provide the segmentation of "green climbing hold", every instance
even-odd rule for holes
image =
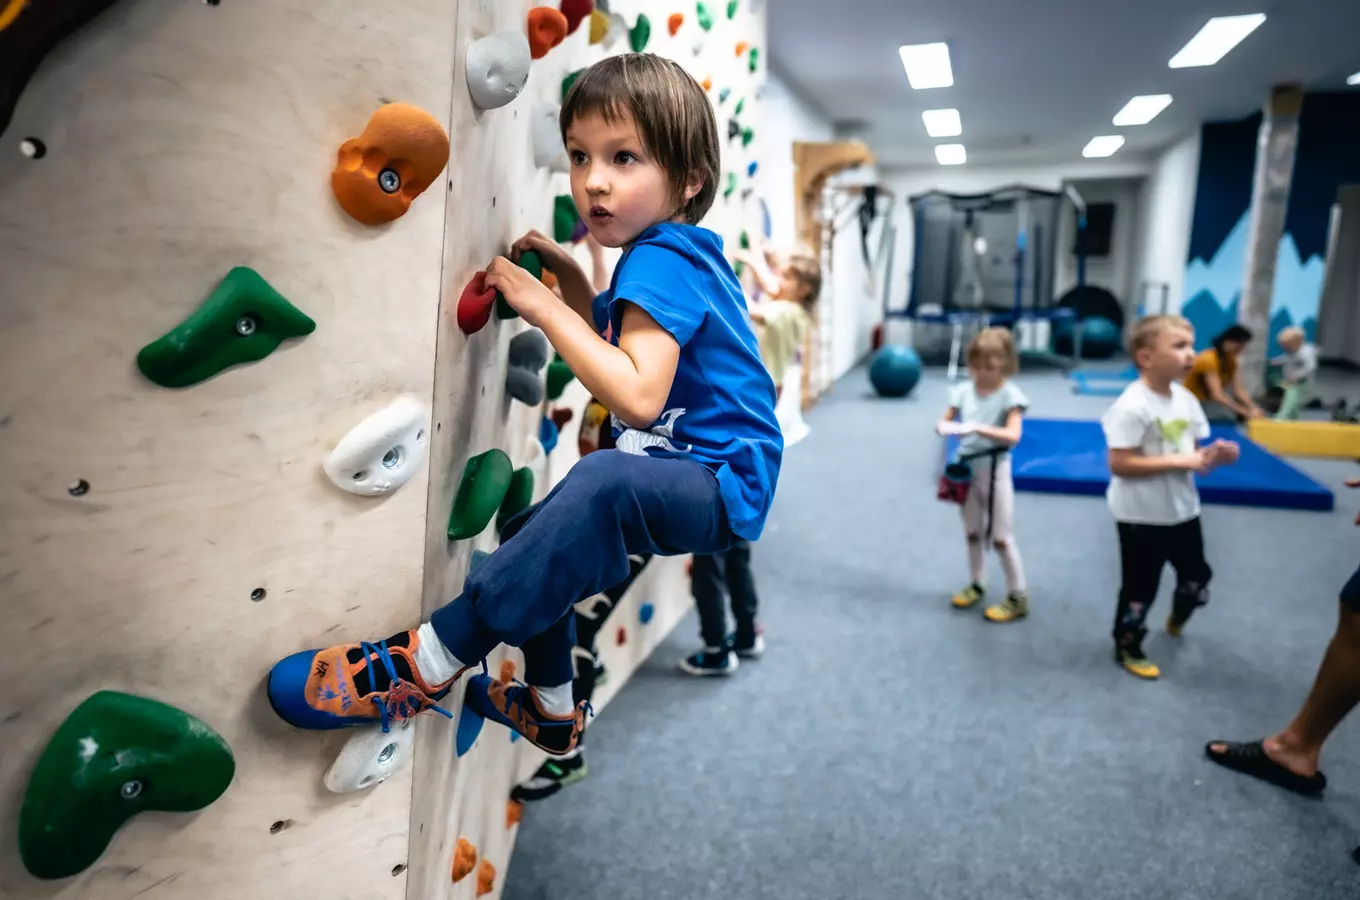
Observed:
[[[316,329],[315,322],[291,304],[254,270],[246,267],[235,267],[225,276],[212,293],[194,313],[162,337],[142,348],[137,357],[138,368],[150,380],[164,387],[185,387],[205,380],[232,366],[265,358],[284,340],[309,334]]]
[[[737,261],[734,265],[734,272],[738,277],[742,276],[745,270],[745,266],[743,262]]]
[[[629,40],[632,50],[637,53],[643,52],[649,41],[651,33],[651,25],[647,14],[639,14],[635,24],[629,32]]]
[[[90,696],[71,713],[53,735],[32,773],[19,814],[18,837],[20,855],[27,870],[38,878],[57,879],[77,874],[95,863],[125,820],[143,811],[189,812],[204,808],[221,796],[232,780],[235,767],[232,752],[220,735],[199,719],[164,703],[118,692],[100,691]]]
[[[739,240],[739,246],[743,249],[750,249],[751,244],[748,232],[744,230],[740,233]]]
[[[570,241],[578,224],[581,220],[571,195],[559,195],[555,198],[554,205],[553,228],[554,240],[558,243],[566,243]]]
[[[734,109],[734,115],[739,115],[743,112],[745,99],[743,96],[737,103]]]
[[[493,449],[468,460],[451,510],[447,532],[448,540],[470,539],[481,533],[497,514],[509,488],[513,472],[513,466],[508,456],[500,449]]]
[[[584,71],[584,69],[578,69],[565,76],[561,83],[561,94],[564,102],[570,89],[575,82]]]
[[[703,2],[698,2],[696,6],[696,19],[701,28],[705,31],[711,30],[713,23],[713,17],[707,3]]]
[[[743,147],[749,146],[754,137],[753,128],[747,127],[742,130],[741,136]]]
[[[756,46],[749,49],[748,60],[749,71],[754,73],[758,70],[759,50]]]
[[[726,184],[723,193],[724,198],[728,198],[736,190],[737,184],[737,178],[735,173],[728,173]]]
[[[555,354],[553,361],[547,366],[546,381],[547,397],[553,401],[560,398],[565,388],[576,377],[572,371],[559,354]]]
[[[535,486],[535,480],[533,472],[530,468],[524,467],[514,471],[497,516],[497,532],[502,531],[506,522],[515,515],[531,505]]]
[[[529,272],[536,279],[541,279],[543,268],[541,260],[536,251],[526,250],[521,253],[516,263],[522,268]],[[519,314],[510,305],[501,294],[497,291],[495,303],[497,317],[502,320],[518,318]]]
[[[730,20],[734,18],[738,10],[739,4],[739,0],[729,0],[726,9],[727,18]]]

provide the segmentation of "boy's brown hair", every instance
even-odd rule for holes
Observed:
[[[1138,367],[1137,353],[1140,350],[1154,347],[1160,335],[1169,330],[1176,329],[1187,331],[1193,336],[1194,332],[1193,325],[1184,317],[1177,315],[1156,315],[1143,318],[1133,327],[1129,340],[1129,353]]]
[[[966,363],[970,366],[977,365],[988,359],[1000,360],[1005,375],[1013,375],[1018,372],[1019,362],[1012,334],[1008,329],[997,327],[988,327],[980,331],[969,344],[966,351]]]
[[[786,264],[787,271],[805,288],[806,292],[800,303],[805,307],[811,307],[819,297],[822,284],[822,273],[819,260],[809,252],[802,250],[791,255]]]
[[[678,63],[652,54],[632,53],[608,57],[584,70],[575,80],[564,101],[558,121],[564,143],[571,123],[582,116],[598,114],[611,124],[631,115],[646,152],[656,159],[667,174],[677,212],[690,224],[696,224],[706,215],[715,200],[720,169],[720,150],[716,121],[711,104],[701,86]],[[695,176],[702,180],[702,187],[689,201],[684,201],[684,190]]]

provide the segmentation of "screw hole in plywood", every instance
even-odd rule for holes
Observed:
[[[294,825],[294,820],[290,819],[282,819],[274,822],[269,828],[271,835],[278,834]]]
[[[89,492],[90,486],[88,482],[84,479],[78,479],[77,481],[68,486],[68,492],[71,496],[76,497],[83,496]]]
[[[404,873],[407,869],[407,865],[403,863],[394,866],[390,872],[393,877],[397,877]]]
[[[41,159],[46,155],[47,151],[45,143],[37,137],[26,137],[20,141],[20,151],[26,157],[32,159]]]
[[[253,602],[261,602],[267,595],[267,590],[261,587],[256,587],[251,593],[250,597]]]
[[[220,4],[220,0],[205,0],[205,3],[210,6],[217,6]]]

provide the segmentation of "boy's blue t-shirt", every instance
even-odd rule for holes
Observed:
[[[748,540],[759,539],[774,494],[782,458],[783,438],[775,416],[775,389],[761,361],[758,343],[748,319],[743,291],[722,253],[722,240],[712,231],[694,226],[664,223],[646,229],[628,246],[616,267],[610,287],[595,298],[592,310],[598,330],[612,326],[612,343],[618,342],[625,300],[643,309],[679,343],[681,350],[675,377],[661,417],[646,432],[626,427],[616,417],[612,422],[618,449],[633,453],[693,460],[710,469],[717,479],[732,532]]]

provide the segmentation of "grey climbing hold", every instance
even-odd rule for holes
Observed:
[[[565,173],[569,171],[569,163],[562,140],[559,122],[560,106],[547,102],[541,102],[535,106],[531,121],[531,136],[535,165],[540,168],[546,168],[552,171]]]
[[[524,368],[512,366],[507,370],[506,379],[506,390],[508,395],[514,399],[531,406],[538,406],[543,402],[545,389],[543,379],[538,373]]]
[[[472,43],[467,49],[465,66],[469,92],[475,104],[483,110],[495,109],[510,103],[518,96],[526,84],[532,59],[527,36],[518,32],[505,32],[487,36]]]
[[[526,368],[538,373],[547,363],[550,355],[550,346],[542,331],[534,329],[520,334],[511,339],[509,346],[509,366]]]

